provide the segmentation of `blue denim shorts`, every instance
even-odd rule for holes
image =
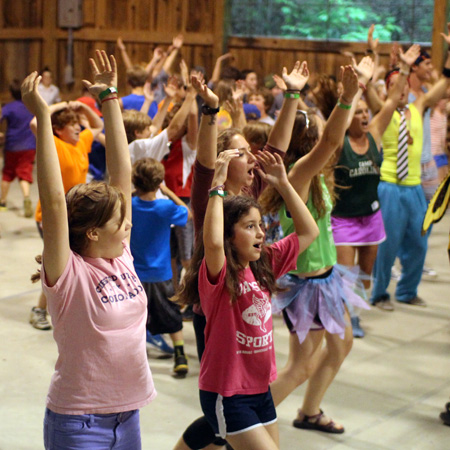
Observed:
[[[47,408],[45,412],[44,425],[44,446],[46,450],[76,450],[80,449],[93,450],[141,450],[141,438],[140,433],[139,410],[110,414],[98,414],[68,415],[55,413]]]
[[[214,430],[215,435],[224,439],[228,435],[243,433],[259,426],[264,426],[277,422],[277,416],[270,389],[266,392],[261,394],[247,395],[236,395],[228,397],[224,397],[217,393],[200,390],[200,400],[202,408],[206,418]]]

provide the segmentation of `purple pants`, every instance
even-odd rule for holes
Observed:
[[[83,449],[90,450],[141,450],[141,438],[140,433],[139,410],[110,414],[98,414],[68,415],[55,413],[47,408],[45,413],[44,424],[44,445],[46,450],[79,450]]]

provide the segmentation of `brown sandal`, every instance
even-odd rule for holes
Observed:
[[[293,421],[293,425],[295,428],[319,431],[336,434],[341,434],[345,431],[343,427],[339,428],[337,427],[335,421],[331,420],[326,424],[321,424],[320,421],[324,415],[322,409],[319,414],[309,416],[305,415],[300,409],[298,414],[303,415],[303,419],[296,419]]]

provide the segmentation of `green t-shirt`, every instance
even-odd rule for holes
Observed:
[[[297,269],[289,273],[298,275],[315,271],[336,264],[337,258],[331,227],[330,216],[331,215],[332,203],[329,192],[326,186],[323,175],[321,175],[321,183],[326,209],[326,214],[318,219],[318,215],[317,211],[314,207],[310,193],[306,206],[316,221],[320,232],[319,236],[314,240],[310,246],[299,255],[297,262]],[[281,226],[285,236],[294,232],[294,227],[293,222],[290,216],[288,217],[284,203],[279,212]]]

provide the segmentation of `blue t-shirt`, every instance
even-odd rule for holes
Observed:
[[[148,201],[142,200],[138,197],[133,197],[132,202],[132,210],[133,226],[131,232],[131,240],[130,245],[132,254],[134,258],[134,266],[139,277],[142,282],[160,282],[172,279],[170,244],[170,235],[171,225],[183,226],[187,223],[188,211],[185,207],[176,205],[173,201],[164,199],[157,199],[153,201]]]
[[[5,145],[5,151],[13,151],[32,150],[36,148],[36,143],[35,138],[29,126],[30,122],[34,116],[31,114],[22,101],[17,100],[3,106],[1,114],[2,114],[1,120],[5,119],[7,122],[7,127]]]
[[[124,110],[128,110],[133,109],[139,112],[145,100],[145,96],[143,95],[131,94],[121,98]],[[158,105],[154,100],[149,107],[148,115],[153,119],[158,111]]]

